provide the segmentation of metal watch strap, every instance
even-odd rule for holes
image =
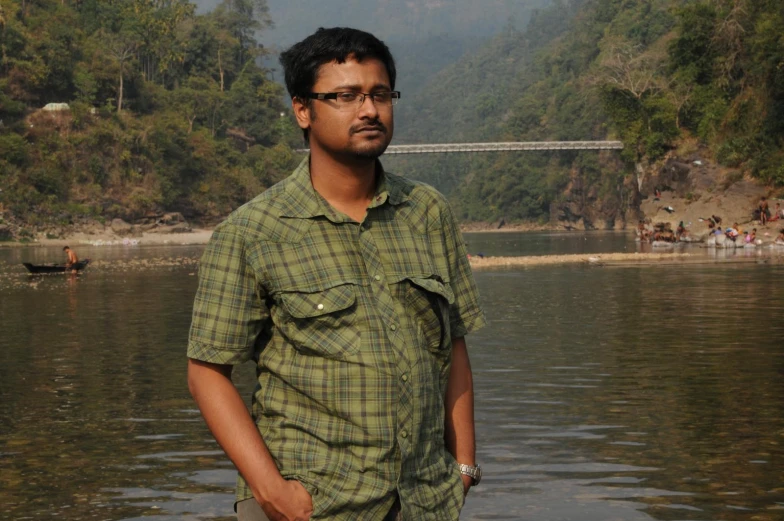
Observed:
[[[480,484],[482,474],[480,466],[474,466],[463,464],[457,463],[461,474],[466,475],[472,478],[473,484],[474,486]]]

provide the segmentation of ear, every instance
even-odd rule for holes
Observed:
[[[298,98],[292,98],[292,109],[299,127],[304,130],[308,130],[311,125],[311,109],[308,104],[304,103]]]

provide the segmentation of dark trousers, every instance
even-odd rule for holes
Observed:
[[[250,499],[238,502],[236,506],[238,521],[269,521],[269,519],[263,511],[258,503],[255,499]],[[383,521],[403,521],[400,512],[400,504],[398,499],[395,503],[390,511],[383,519]]]

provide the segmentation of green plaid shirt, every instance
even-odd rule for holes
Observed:
[[[313,496],[313,519],[362,520],[381,519],[392,506],[396,492],[400,496],[404,520],[457,520],[463,503],[462,481],[455,460],[444,447],[445,395],[451,359],[451,338],[461,337],[485,324],[462,237],[445,198],[431,187],[384,172],[379,162],[376,194],[361,225],[333,208],[312,188],[307,158],[290,176],[239,209],[216,228],[201,260],[187,356],[215,364],[238,364],[253,358],[257,365],[258,385],[253,396],[252,415],[283,477],[300,481]],[[253,497],[243,479],[239,476],[237,498],[241,500]]]

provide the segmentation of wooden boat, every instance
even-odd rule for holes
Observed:
[[[62,273],[66,272],[66,268],[65,264],[49,264],[37,265],[29,263],[22,263],[31,274],[39,274]],[[86,268],[86,266],[90,263],[90,259],[84,259],[79,261],[69,268],[68,271],[80,271]]]

